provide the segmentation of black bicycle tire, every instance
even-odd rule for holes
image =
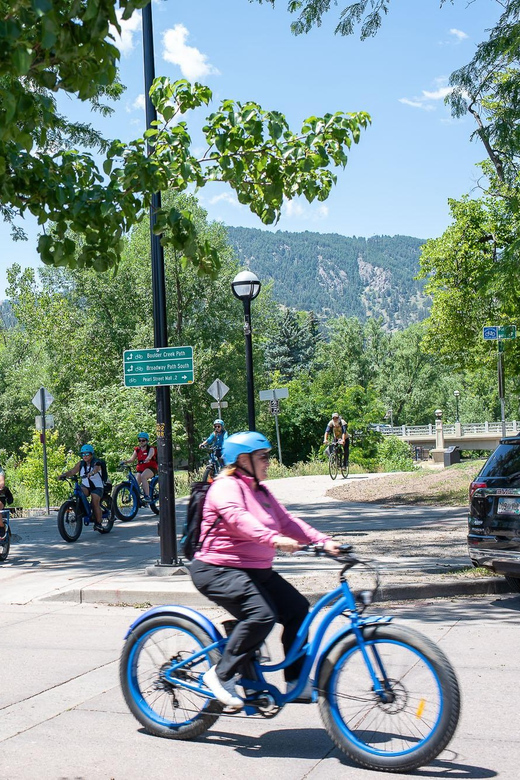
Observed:
[[[342,476],[345,480],[348,477],[349,473],[349,464],[348,460],[346,465],[344,465],[344,455],[345,454],[341,453],[341,457],[340,468]]]
[[[157,515],[159,514],[159,507],[160,495],[159,500],[155,501],[153,499],[156,486],[157,488],[157,493],[159,496],[159,486],[158,477],[154,477],[150,482],[150,496],[152,500],[149,506],[152,512]]]
[[[214,474],[214,470],[212,466],[207,466],[203,474],[202,481],[203,482],[213,481]]]
[[[77,501],[72,499],[67,499],[59,508],[57,519],[57,524],[60,535],[68,544],[78,540],[83,530],[83,516],[78,516],[77,505]],[[66,531],[65,516],[68,510],[72,509],[76,517],[77,529],[76,533],[70,534]]]
[[[129,635],[124,645],[120,661],[120,682],[125,702],[134,716],[147,732],[164,738],[188,740],[198,737],[210,728],[217,720],[223,709],[223,705],[215,700],[206,700],[206,705],[195,719],[187,724],[182,724],[177,728],[161,725],[150,719],[143,711],[133,695],[128,678],[130,672],[129,666],[133,649],[142,636],[152,630],[169,627],[173,628],[177,627],[189,632],[194,636],[205,646],[213,642],[210,636],[197,624],[184,618],[170,615],[165,615],[149,618],[137,626]],[[216,664],[220,657],[220,652],[215,649],[208,654],[211,663]]]
[[[139,502],[129,482],[125,481],[117,484],[112,491],[112,500],[113,512],[117,518],[122,522],[129,522],[135,518],[139,509]],[[123,515],[119,510],[117,502],[117,497],[123,488],[126,488],[132,494],[134,501],[134,510],[132,514],[128,515]]]
[[[2,551],[0,554],[0,562],[5,562],[9,554],[11,542],[11,530],[9,526],[7,528],[6,540],[2,542]]]
[[[109,517],[102,520],[102,530],[99,532],[102,534],[106,534],[110,533],[114,525],[115,519],[112,500],[111,496],[105,495],[101,498],[102,511],[104,503],[109,511]]]
[[[329,456],[329,474],[332,480],[336,479],[338,471],[337,470],[336,451],[334,450]]]
[[[359,766],[370,769],[392,772],[408,772],[430,763],[447,745],[453,736],[458,723],[460,712],[460,693],[456,675],[446,655],[429,639],[413,629],[392,624],[366,626],[362,631],[366,641],[378,640],[401,644],[421,653],[427,660],[431,666],[442,692],[442,711],[435,729],[424,743],[414,751],[401,756],[397,755],[379,756],[360,748],[340,731],[332,712],[330,698],[332,694],[329,688],[331,677],[342,656],[358,644],[354,635],[338,639],[330,649],[322,665],[318,683],[320,715],[327,731],[337,747]]]

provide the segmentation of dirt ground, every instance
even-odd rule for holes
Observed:
[[[353,480],[349,479],[339,482],[327,491],[327,495],[339,500],[376,503],[390,506],[416,504],[424,504],[432,506],[464,506],[467,502],[469,485],[480,470],[484,461],[471,461],[446,468],[433,467],[428,464],[412,472],[380,475],[368,480]]]

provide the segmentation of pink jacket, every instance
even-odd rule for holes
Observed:
[[[195,558],[211,564],[239,568],[270,568],[275,554],[274,538],[281,534],[304,544],[322,542],[330,538],[300,519],[290,514],[275,498],[265,486],[260,491],[252,488],[253,479],[244,475],[236,476],[222,476],[216,479],[207,494],[204,506],[200,538],[203,542],[202,549],[195,554]],[[219,521],[208,531],[219,515]]]

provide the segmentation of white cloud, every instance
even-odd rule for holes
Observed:
[[[182,24],[178,24],[174,27],[165,31],[163,35],[163,44],[164,48],[162,56],[164,60],[180,67],[183,76],[187,79],[191,81],[202,78],[208,75],[218,75],[219,71],[209,62],[207,56],[194,47],[188,46],[186,42],[189,35],[187,28]]]
[[[428,90],[423,90],[421,96],[415,96],[412,98],[398,98],[399,102],[412,107],[427,111],[434,111],[436,108],[435,102],[443,100],[453,91],[452,87],[446,85],[446,78],[438,78],[434,80],[437,87],[434,91]]]
[[[454,36],[459,40],[457,41],[461,41],[468,38],[469,36],[464,32],[455,28],[451,28],[449,31],[450,34]]]
[[[115,44],[123,56],[129,56],[135,48],[136,42],[133,35],[141,30],[141,14],[138,12],[134,12],[129,20],[122,20],[122,10],[117,10],[116,12],[121,28],[121,36],[114,27],[109,28],[111,33],[115,39]]]
[[[132,105],[132,108],[136,110],[140,110],[144,111],[145,109],[145,97],[144,93],[140,93],[137,97]]]
[[[208,201],[210,205],[214,205],[218,203],[222,202],[226,203],[235,207],[240,207],[240,204],[237,199],[234,195],[228,192],[225,192],[213,197]]]
[[[329,207],[322,203],[318,205],[309,204],[304,200],[287,200],[284,204],[282,213],[283,217],[297,219],[304,219],[308,222],[316,223],[326,219],[329,214]]]
[[[285,203],[284,210],[285,216],[290,217],[300,217],[304,215],[305,210],[300,202],[294,200],[290,200]]]

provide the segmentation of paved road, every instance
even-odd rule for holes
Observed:
[[[195,742],[166,741],[146,735],[123,704],[118,681],[118,661],[126,628],[140,610],[99,605],[44,602],[26,605],[3,605],[0,638],[0,780],[142,780],[143,776],[164,780],[199,780],[204,777],[257,780],[274,777],[286,780],[374,780],[384,775],[353,767],[333,746],[320,721],[316,705],[290,705],[273,720],[247,718],[240,716],[222,717],[208,733]],[[437,760],[411,776],[463,780],[490,778],[516,780],[520,758],[520,739],[518,731],[518,638],[520,627],[520,597],[504,596],[387,606],[392,614],[425,632],[445,650],[458,671],[463,697],[462,719],[452,743]],[[275,637],[270,647],[279,647]]]
[[[135,520],[125,523],[117,522],[110,534],[101,536],[90,528],[85,528],[78,542],[67,544],[58,535],[55,516],[13,520],[13,542],[8,561],[0,565],[0,604],[32,603],[41,599],[96,603],[133,604],[176,602],[197,605],[206,603],[192,586],[189,576],[163,577],[147,576],[146,569],[154,564],[160,555],[156,516],[142,509]],[[432,528],[448,534],[447,541],[433,551],[415,550],[413,556],[395,550],[377,557],[385,574],[385,597],[404,598],[414,594],[418,584],[435,580],[447,569],[468,567],[469,560],[462,542],[465,534],[463,508],[387,507],[339,502],[324,495],[331,484],[329,477],[318,476],[276,480],[270,483],[271,489],[289,509],[327,533],[346,535],[353,542],[401,533],[407,529],[412,532]],[[329,590],[335,580],[334,565],[327,561],[307,558],[281,557],[275,563],[281,573],[294,578],[311,598]],[[436,593],[463,593],[463,586],[482,587],[481,581],[466,583],[459,577],[443,583],[444,589]],[[177,504],[177,528],[182,528],[187,500],[182,498]],[[488,586],[505,588],[505,581],[499,578]],[[430,584],[426,595],[435,595]],[[353,573],[354,583],[358,575],[356,568]]]

